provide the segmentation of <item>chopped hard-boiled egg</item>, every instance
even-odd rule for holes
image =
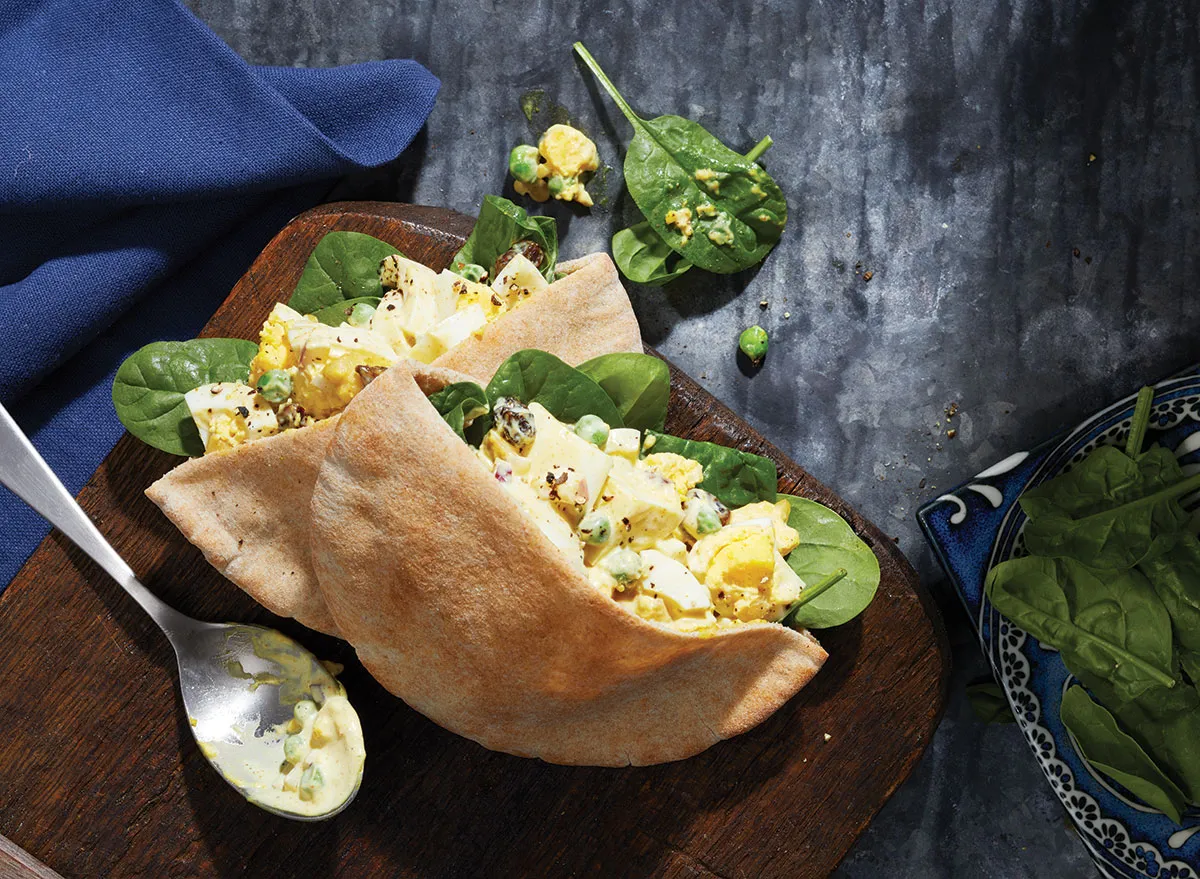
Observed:
[[[220,382],[201,386],[186,393],[184,399],[198,430],[206,452],[230,449],[243,442],[277,433],[279,426],[276,414],[270,403],[260,396],[253,387],[237,382]]]
[[[190,408],[207,450],[231,447],[285,429],[301,427],[338,413],[378,374],[402,358],[410,357],[428,363],[475,335],[480,335],[489,323],[549,286],[530,260],[517,253],[491,288],[446,271],[440,273],[397,254],[387,257],[380,264],[380,282],[385,294],[373,311],[369,305],[355,305],[356,320],[332,327],[281,303],[275,305],[260,330],[259,350],[250,365],[248,384],[228,383],[209,400],[194,396],[197,408]],[[241,400],[249,395],[263,408],[243,417],[232,400]]]
[[[592,586],[632,614],[691,634],[721,627],[781,620],[806,585],[783,558],[798,544],[798,534],[785,523],[791,509],[786,501],[754,503],[730,512],[716,497],[696,487],[704,476],[701,463],[674,453],[651,454],[638,461],[641,436],[636,429],[612,428],[601,448],[595,416],[587,416],[586,430],[560,422],[538,402],[526,405],[507,397],[495,407],[496,424],[484,437],[477,456],[545,536],[582,568]]]

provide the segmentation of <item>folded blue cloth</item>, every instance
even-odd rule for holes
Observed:
[[[79,490],[122,432],[111,405],[111,379],[122,358],[150,340],[193,338],[264,244],[293,215],[320,200],[333,177],[393,160],[411,142],[430,112],[440,83],[416,61],[388,61],[317,70],[250,66],[175,0],[29,0],[0,2],[0,237],[0,397],[71,491]],[[0,487],[0,590],[8,583],[48,529],[43,521]]]

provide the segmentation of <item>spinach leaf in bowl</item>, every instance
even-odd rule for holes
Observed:
[[[533,260],[547,281],[554,282],[558,251],[557,223],[552,217],[531,216],[521,207],[502,197],[489,195],[484,198],[477,221],[467,240],[451,260],[450,271],[464,275],[469,265],[479,265],[489,273],[489,280],[494,280],[496,261],[520,241],[532,241],[541,251],[542,261]]]
[[[1143,561],[1138,568],[1146,576],[1171,617],[1173,633],[1179,645],[1190,653],[1200,657],[1200,540],[1190,533],[1183,533],[1171,550],[1154,558]],[[1190,658],[1186,660],[1185,667],[1194,664]],[[1193,673],[1193,681],[1200,682]]]
[[[1138,742],[1121,730],[1112,714],[1089,697],[1082,687],[1074,685],[1063,696],[1060,713],[1064,725],[1074,738],[1081,754],[1091,763],[1147,803],[1161,810],[1178,824],[1188,799],[1183,791],[1164,773]]]
[[[629,352],[620,352],[600,356],[579,365],[577,369],[601,386],[619,410],[625,427],[661,431],[664,427],[670,393],[670,369],[661,359],[649,355]]]
[[[493,406],[499,397],[515,398],[526,404],[538,402],[559,420],[572,423],[589,414],[598,416],[611,427],[623,427],[624,423],[617,406],[600,385],[583,373],[547,352],[527,348],[511,356],[499,367],[486,388],[487,399]]]
[[[648,286],[662,286],[685,274],[693,265],[678,255],[655,230],[647,220],[616,232],[612,240],[613,259],[623,275],[631,281]]]
[[[204,454],[204,447],[184,398],[185,393],[202,385],[215,382],[244,382],[248,380],[250,363],[259,349],[254,342],[240,339],[204,338],[180,342],[168,341],[150,343],[131,355],[121,364],[114,378],[112,397],[117,416],[130,433],[153,447],[178,455],[199,456]]]
[[[778,470],[773,461],[762,456],[712,443],[681,438],[652,430],[646,433],[655,440],[645,453],[675,453],[699,462],[704,467],[704,480],[697,486],[710,492],[726,505],[732,508],[763,500],[774,502],[777,497]]]
[[[368,297],[379,298],[383,295],[379,275],[380,264],[387,256],[402,255],[398,249],[388,243],[362,233],[346,231],[334,231],[328,233],[320,240],[307,262],[301,278],[287,304],[301,314],[311,314],[347,300]]]
[[[1167,611],[1144,576],[1133,570],[1117,574],[1092,571],[1078,561],[1031,556],[1007,560],[990,571],[985,584],[986,595],[999,612],[1046,644],[1058,648],[1067,667],[1078,675],[1085,671],[1110,681],[1121,699],[1132,699],[1154,687],[1171,687],[1176,684],[1172,670],[1171,623]]]
[[[834,570],[844,569],[848,575],[830,589],[797,610],[794,621],[798,628],[828,628],[843,624],[861,613],[874,598],[880,581],[880,569],[878,560],[871,548],[856,535],[850,525],[834,511],[813,500],[789,495],[782,495],[792,506],[787,524],[799,533],[800,543],[786,558],[788,564],[809,586],[821,580]]]
[[[746,156],[731,150],[696,122],[670,114],[646,120],[636,114],[583,45],[577,42],[573,47],[634,128],[635,133],[625,155],[624,176],[630,194],[656,233],[691,264],[715,273],[731,273],[751,267],[764,259],[779,239],[787,219],[787,203],[779,186],[755,161],[772,143],[766,137]]]

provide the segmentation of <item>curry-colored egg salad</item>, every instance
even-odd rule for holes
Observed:
[[[799,534],[786,524],[791,510],[787,500],[757,502],[731,510],[699,486],[704,477],[702,464],[675,453],[643,453],[641,433],[629,428],[612,429],[602,420],[588,414],[572,425],[558,421],[542,405],[501,398],[493,407],[494,425],[484,437],[477,455],[546,537],[576,563],[592,584],[630,612],[650,621],[693,632],[744,624],[780,621],[806,585],[784,559],[799,543]]]
[[[288,429],[301,427],[337,414],[379,373],[404,357],[428,364],[471,336],[478,337],[489,324],[549,285],[534,263],[518,251],[506,261],[489,287],[445,270],[439,273],[396,254],[381,261],[380,280],[385,294],[375,308],[364,302],[345,309],[345,321],[333,327],[280,303],[275,306],[261,328],[258,353],[251,363],[248,382],[222,382],[203,385],[185,394],[185,400],[207,452],[223,450]]]

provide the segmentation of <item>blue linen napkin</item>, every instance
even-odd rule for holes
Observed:
[[[426,121],[440,83],[416,61],[371,62],[327,70],[249,66],[176,0],[0,0],[0,236],[0,397],[72,493],[78,491],[123,431],[112,410],[111,379],[123,358],[150,340],[193,338],[261,248],[290,217],[319,201],[335,177],[390,161],[403,151]],[[46,523],[0,487],[0,589],[4,588],[47,531]]]

